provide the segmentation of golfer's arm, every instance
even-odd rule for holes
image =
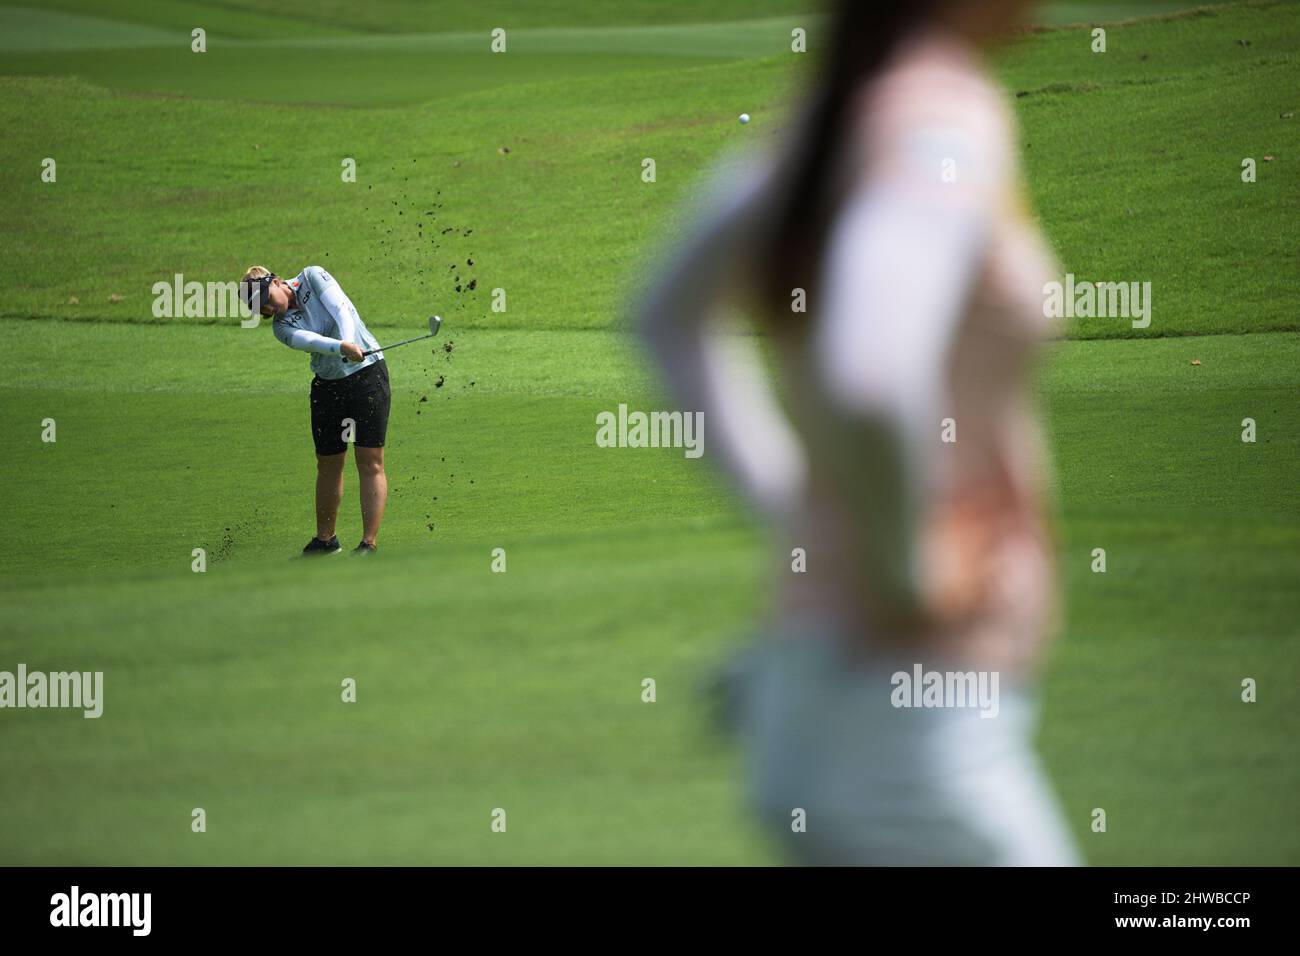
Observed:
[[[683,410],[703,412],[706,454],[716,458],[750,501],[770,516],[780,518],[790,513],[803,488],[806,472],[804,453],[770,389],[756,343],[753,336],[721,334],[718,309],[727,285],[750,253],[749,243],[761,227],[761,188],[756,180],[723,198],[681,246],[639,307],[637,318],[639,331],[663,371],[670,391]]]
[[[337,282],[332,281],[323,284],[324,288],[317,291],[320,301],[334,319],[341,342],[357,342],[357,329],[355,308]]]
[[[274,329],[276,337],[284,344],[297,350],[325,354],[339,354],[341,349],[342,341],[324,336],[309,330],[294,328],[276,323]]]
[[[840,489],[860,552],[861,573],[898,619],[914,619],[922,610],[919,544],[920,509],[927,486],[943,463],[937,457],[942,417],[961,413],[946,406],[946,374],[952,345],[983,247],[986,215],[978,203],[931,194],[914,194],[888,183],[856,193],[845,206],[829,238],[823,285],[823,307],[816,311],[812,349],[827,415],[819,434],[820,451]]]

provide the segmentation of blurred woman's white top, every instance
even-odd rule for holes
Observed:
[[[1022,672],[1030,668],[1053,620],[1054,572],[1041,495],[1045,473],[1029,379],[1037,343],[1052,330],[1043,310],[1043,286],[1055,273],[1053,259],[1021,201],[1014,118],[1004,96],[987,77],[976,53],[959,39],[932,33],[904,45],[854,102],[842,160],[850,185],[831,229],[807,304],[808,314],[777,314],[770,326],[807,324],[801,331],[771,335],[785,401],[774,398],[751,337],[724,334],[721,306],[753,280],[753,255],[771,225],[781,186],[768,165],[716,192],[714,203],[643,305],[641,325],[683,409],[704,411],[706,458],[717,458],[753,503],[776,525],[785,543],[780,560],[779,614],[793,621],[812,618],[860,636],[868,647],[942,654],[983,667]],[[806,572],[792,572],[789,555],[796,546],[806,552]]]

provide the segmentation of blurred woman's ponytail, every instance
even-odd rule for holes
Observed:
[[[801,117],[792,128],[774,178],[774,195],[780,206],[773,215],[771,232],[763,237],[754,266],[755,286],[775,329],[780,330],[802,324],[790,307],[793,289],[802,287],[811,297],[822,249],[842,194],[846,170],[832,164],[846,155],[841,148],[848,128],[853,98],[884,65],[904,37],[932,17],[945,0],[841,0],[827,22],[825,54],[816,69]]]

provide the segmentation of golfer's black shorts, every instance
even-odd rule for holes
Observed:
[[[346,451],[349,437],[357,447],[384,447],[390,406],[391,394],[386,362],[381,360],[341,379],[313,378],[310,391],[312,432],[317,455],[336,455]]]

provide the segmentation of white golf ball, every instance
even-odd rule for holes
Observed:
[[[743,113],[739,115],[739,120],[741,124],[746,124],[750,121],[750,117],[748,113]]]

